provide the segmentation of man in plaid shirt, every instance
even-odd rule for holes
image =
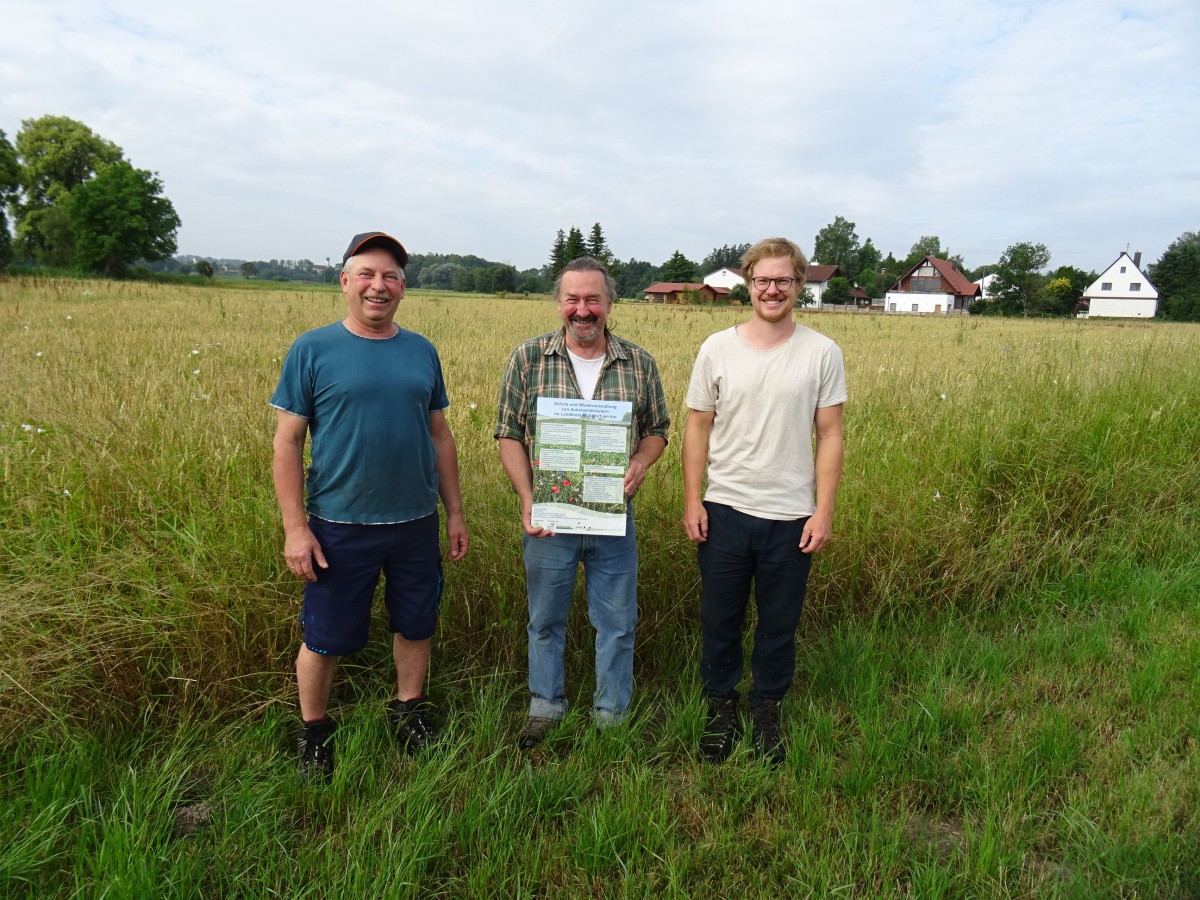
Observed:
[[[524,563],[527,571],[530,710],[518,742],[523,750],[539,745],[567,710],[563,656],[567,621],[579,564],[584,565],[589,619],[596,630],[596,685],[591,716],[600,729],[623,722],[632,696],[634,630],[637,617],[637,550],[631,502],[650,468],[666,447],[670,419],[656,363],[646,350],[611,333],[605,325],[616,295],[615,282],[600,263],[589,257],[569,262],[555,283],[554,295],[562,322],[561,329],[525,341],[512,352],[500,389],[496,430],[501,460],[521,504]],[[556,533],[532,525],[533,485],[532,456],[536,431],[536,407],[538,397],[632,402],[631,455],[624,480],[627,519],[625,536]]]

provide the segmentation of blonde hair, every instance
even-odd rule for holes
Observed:
[[[760,240],[750,247],[742,257],[741,264],[745,281],[749,282],[753,276],[753,267],[762,260],[777,257],[786,257],[790,259],[794,273],[798,280],[800,290],[804,287],[808,266],[808,260],[796,244],[782,236]]]

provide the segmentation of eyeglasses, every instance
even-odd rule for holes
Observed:
[[[764,277],[753,277],[751,280],[754,287],[759,291],[763,291],[767,290],[773,281],[777,288],[781,292],[786,292],[797,282],[797,278],[789,277],[772,278]]]

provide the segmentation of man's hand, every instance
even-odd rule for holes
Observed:
[[[532,515],[532,499],[526,502],[522,501],[522,525],[525,533],[533,537],[541,538],[553,536],[554,532],[543,527],[539,526],[533,526],[531,521]]]
[[[803,553],[815,553],[825,548],[830,543],[832,528],[832,514],[819,511],[809,517],[803,530],[799,548]]]
[[[447,514],[446,531],[448,542],[448,547],[445,558],[451,561],[458,561],[465,557],[469,549],[470,539],[462,512]]]
[[[684,510],[683,523],[689,539],[698,544],[707,540],[708,522],[707,510],[700,501],[686,501]]]
[[[310,582],[318,581],[314,562],[322,569],[328,569],[329,567],[319,543],[308,527],[306,525],[290,530],[286,533],[284,553],[288,568],[295,574]]]

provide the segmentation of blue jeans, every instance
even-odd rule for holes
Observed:
[[[634,633],[637,616],[637,550],[632,512],[628,513],[626,536],[563,534],[542,538],[524,537],[524,560],[526,569],[529,612],[528,635],[530,715],[560,720],[566,713],[564,654],[566,627],[579,564],[584,566],[589,620],[596,632],[595,645],[596,686],[593,701],[593,716],[598,726],[622,722],[632,697]]]
[[[738,697],[737,686],[743,671],[742,631],[753,581],[758,618],[751,661],[752,683],[749,700],[752,707],[767,699],[783,699],[793,679],[795,666],[795,635],[801,616],[812,558],[798,549],[807,518],[784,521],[770,520],[748,515],[721,504],[705,502],[708,518],[708,541],[698,544],[698,560],[702,584],[701,610],[702,648],[700,675],[703,692],[710,697]]]

